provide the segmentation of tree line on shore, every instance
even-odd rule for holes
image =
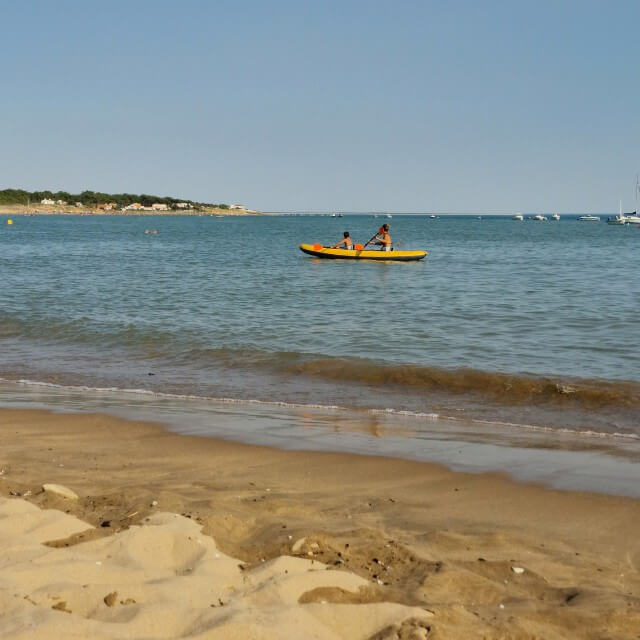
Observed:
[[[153,204],[165,204],[171,208],[175,208],[178,203],[187,203],[194,208],[209,207],[224,209],[228,209],[230,205],[220,204],[202,203],[180,198],[166,197],[147,194],[111,194],[86,190],[77,194],[60,191],[53,192],[48,190],[40,191],[29,191],[18,189],[5,189],[0,191],[0,205],[37,205],[46,199],[56,202],[61,201],[73,205],[80,202],[82,207],[95,208],[99,205],[113,203],[119,208],[125,207],[137,202],[145,207],[149,207]]]

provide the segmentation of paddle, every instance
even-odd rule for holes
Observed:
[[[369,244],[375,239],[377,235],[381,234],[384,230],[382,226],[381,226],[377,232],[372,236],[370,240],[365,243],[364,248],[366,248],[368,244]]]

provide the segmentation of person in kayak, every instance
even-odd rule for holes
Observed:
[[[373,244],[380,246],[380,250],[385,251],[392,251],[392,241],[391,237],[389,233],[389,225],[385,223],[382,226],[378,234],[375,236],[376,240]]]
[[[344,239],[340,241],[331,247],[334,249],[339,248],[343,245],[346,250],[353,250],[354,248],[353,242],[348,231],[343,232]]]

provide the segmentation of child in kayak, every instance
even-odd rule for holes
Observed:
[[[345,231],[343,234],[344,238],[330,248],[340,248],[342,244],[346,250],[353,250],[354,248],[353,242],[348,231]]]

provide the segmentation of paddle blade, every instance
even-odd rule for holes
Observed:
[[[359,250],[360,251],[364,249],[364,246],[362,244],[358,243],[354,245],[355,250]]]
[[[323,247],[322,245],[318,243],[314,243],[313,245],[313,249],[317,251],[321,250]]]

